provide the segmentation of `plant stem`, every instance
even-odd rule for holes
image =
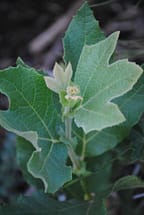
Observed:
[[[80,161],[78,157],[73,149],[72,142],[72,118],[68,116],[65,116],[65,136],[68,141],[68,144],[66,144],[68,151],[69,156],[73,164],[73,167],[76,172],[79,172],[81,169],[81,165]],[[80,176],[80,183],[83,190],[85,194],[84,195],[84,200],[90,200],[91,198],[91,196],[87,189],[87,187],[84,179],[83,176]],[[82,155],[81,159],[84,160],[86,147],[86,142],[85,137],[83,143]],[[68,113],[69,110],[67,109],[66,108],[65,113]]]
[[[65,135],[67,139],[71,142],[72,137],[71,137],[72,123],[72,118],[68,117],[66,117],[65,120]]]
[[[92,195],[88,192],[87,187],[85,181],[83,177],[80,177],[80,183],[82,188],[84,192],[84,200],[91,200],[92,199]]]
[[[83,142],[81,156],[81,160],[83,161],[85,157],[85,155],[87,143],[85,136],[85,135],[84,133]]]
[[[67,146],[69,156],[73,164],[75,170],[79,170],[81,167],[79,160],[73,149],[73,146],[71,145],[72,141],[71,132],[72,134],[72,118],[67,116],[66,118],[65,116],[65,133],[66,139],[67,139],[69,143],[65,146]]]

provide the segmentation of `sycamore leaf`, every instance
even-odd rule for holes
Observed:
[[[111,100],[120,96],[131,90],[133,86],[141,75],[143,71],[139,66],[134,63],[131,63],[126,60],[119,60],[109,65],[109,61],[114,51],[118,37],[119,32],[114,33],[104,40],[94,45],[85,45],[83,49],[80,57],[75,75],[74,81],[76,85],[80,87],[81,94],[83,98],[83,103],[80,107],[75,116],[75,122],[78,127],[82,127],[85,133],[95,130],[99,131],[107,127],[110,127],[121,123],[126,120],[123,114],[122,114],[117,105],[111,102]]]
[[[89,6],[88,7],[88,3],[84,3],[80,9],[78,11],[76,15],[71,22],[65,35],[64,40],[64,58],[67,63],[70,62],[71,62],[74,72],[75,72],[78,61],[83,47],[86,44],[91,45],[89,44],[94,44],[104,38],[104,35],[99,26],[99,24],[97,20],[95,18]]]
[[[102,200],[90,201],[81,201],[71,200],[64,202],[60,202],[53,199],[48,196],[41,193],[36,193],[35,195],[31,196],[23,197],[19,198],[16,202],[11,203],[9,206],[3,207],[0,208],[0,214],[9,215],[13,215],[11,214],[18,215],[24,215],[28,214],[35,215],[74,215],[72,214],[79,215],[106,215],[106,209],[103,201]]]
[[[45,82],[43,76],[37,73],[34,69],[28,68],[19,65],[15,68],[12,67],[5,70],[0,71],[0,91],[8,96],[9,102],[9,109],[6,111],[0,111],[0,124],[6,129],[13,132],[29,141],[33,145],[34,149],[28,162],[28,168],[29,172],[35,177],[42,180],[45,186],[45,191],[54,192],[58,189],[67,181],[71,180],[71,168],[64,165],[67,157],[67,152],[65,148],[56,137],[56,127],[59,122],[59,119],[55,103],[54,105],[53,93],[46,87]],[[39,162],[38,165],[34,165],[34,161]]]
[[[123,112],[125,117],[126,117],[126,121],[123,123],[117,126],[110,128],[103,129],[102,131],[94,131],[87,134],[86,137],[87,146],[86,149],[86,156],[96,156],[101,154],[113,148],[119,143],[129,134],[130,130],[139,120],[141,116],[144,111],[144,76],[143,74],[137,83],[132,90],[121,97],[113,101],[119,106],[119,107],[122,112]]]
[[[137,177],[138,176],[134,176],[128,175],[130,176],[125,176],[116,181],[113,186],[112,191],[114,192],[127,189],[142,188],[144,188],[144,182]]]

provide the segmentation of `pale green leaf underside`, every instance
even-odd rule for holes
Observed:
[[[80,88],[83,99],[83,103],[77,112],[75,117],[75,121],[78,127],[82,127],[85,133],[95,130],[99,131],[105,128],[113,126],[121,123],[126,120],[123,114],[122,114],[117,105],[111,102],[111,100],[120,96],[131,90],[133,86],[141,75],[142,74],[142,70],[139,66],[134,63],[128,62],[128,60],[120,60],[113,63],[109,65],[109,61],[115,49],[115,48],[119,33],[114,33],[104,40],[94,45],[87,45],[83,48],[77,68],[74,81]]]
[[[101,154],[113,148],[119,143],[128,135],[130,130],[139,120],[144,110],[144,76],[143,74],[132,90],[126,94],[119,98],[113,101],[119,106],[119,107],[122,112],[126,118],[126,121],[123,123],[113,127],[104,129],[101,131],[95,131],[91,132],[86,135],[86,143],[87,141],[86,154],[88,156],[96,156]]]
[[[71,171],[70,167],[66,167],[65,164],[67,153],[63,146],[59,153],[58,148],[61,148],[61,145],[58,140],[54,138],[56,134],[56,126],[59,121],[58,115],[56,110],[56,106],[53,101],[53,93],[47,89],[43,76],[37,73],[34,69],[28,68],[22,66],[18,66],[15,68],[9,68],[5,70],[0,71],[0,91],[8,96],[10,105],[9,110],[5,111],[0,111],[0,124],[9,131],[13,132],[31,142],[35,149],[28,163],[28,169],[31,174],[35,177],[40,178],[43,182],[45,186],[45,191],[54,192],[60,187],[67,181],[71,179]],[[33,162],[39,158],[39,169]],[[47,170],[52,177],[53,178],[48,177],[47,173],[44,173],[43,169]],[[53,169],[48,169],[48,165],[53,166],[54,161],[56,163]],[[57,158],[62,160],[62,162],[57,162]],[[60,175],[62,170],[62,175],[59,179],[59,173]],[[57,157],[56,159],[55,153],[57,153]],[[63,149],[63,155],[61,151]]]

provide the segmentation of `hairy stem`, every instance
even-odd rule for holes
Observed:
[[[73,167],[76,172],[80,172],[82,167],[81,165],[81,161],[80,160],[76,154],[73,148],[72,143],[72,118],[67,115],[65,117],[65,136],[68,141],[68,144],[66,144],[68,151],[69,156],[73,164]],[[80,176],[80,183],[82,188],[84,192],[84,200],[90,200],[91,198],[91,194],[88,192],[86,184],[84,179],[83,176]],[[82,154],[81,160],[84,160],[86,147],[86,141],[84,137],[84,140]],[[69,110],[67,109],[65,109],[65,113],[68,113]]]
[[[66,117],[65,120],[65,135],[67,139],[71,142],[72,138],[71,136],[72,126],[72,118],[68,117]]]

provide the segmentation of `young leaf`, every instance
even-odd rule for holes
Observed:
[[[30,214],[33,215],[46,215],[44,214],[51,215],[74,215],[72,214],[79,215],[106,215],[106,209],[102,200],[92,201],[81,201],[71,200],[64,202],[59,202],[53,199],[46,195],[39,193],[36,194],[28,197],[22,197],[17,200],[17,202],[13,203],[10,205],[6,207],[1,207],[0,210],[0,214],[9,215],[13,214],[22,215]]]
[[[117,126],[115,126],[111,128],[104,129],[101,131],[96,132],[91,132],[87,135],[86,140],[87,141],[86,154],[88,156],[94,156],[99,155],[113,148],[120,142],[129,134],[130,130],[139,120],[144,110],[144,75],[142,75],[142,76],[132,90],[126,94],[119,98],[113,101],[119,106],[119,107],[122,112],[126,118],[125,122]]]
[[[64,146],[60,144],[58,139],[54,138],[56,135],[56,126],[59,122],[59,118],[53,98],[53,93],[46,87],[45,82],[43,76],[39,74],[33,69],[24,67],[19,65],[15,68],[9,68],[0,72],[0,91],[7,95],[9,99],[9,110],[5,111],[0,111],[0,124],[6,129],[13,132],[29,141],[33,146],[35,150],[32,154],[28,163],[28,170],[33,176],[42,180],[45,186],[45,191],[54,192],[62,186],[66,181],[71,180],[71,168],[64,165],[65,160],[66,162],[67,152]],[[39,162],[36,166],[33,162]],[[43,173],[45,169],[45,174]]]
[[[65,71],[57,62],[54,67],[53,74],[54,72],[54,77],[51,77],[45,76],[45,78],[44,78],[46,82],[47,87],[56,93],[60,93],[61,91],[65,91],[67,87],[68,86],[69,86],[71,81],[72,75],[72,68],[70,62],[65,69]]]
[[[131,63],[126,60],[120,60],[109,65],[109,61],[114,51],[118,37],[119,32],[114,33],[104,40],[94,45],[85,45],[82,51],[80,58],[75,75],[74,83],[80,87],[81,94],[83,98],[83,103],[79,109],[76,113],[75,118],[75,122],[78,127],[82,127],[85,133],[95,130],[99,131],[107,127],[110,127],[121,123],[126,120],[123,114],[122,114],[117,105],[111,102],[111,100],[120,96],[131,90],[133,86],[141,75],[142,74],[142,70],[139,66],[134,63]]]
[[[144,188],[144,182],[139,179],[138,177],[134,176],[126,176],[124,177],[123,177],[116,181],[113,186],[112,191],[115,191],[113,192],[127,189],[140,188]]]
[[[73,69],[74,73],[75,72],[78,61],[83,47],[86,44],[91,45],[89,44],[94,44],[104,38],[104,35],[100,28],[97,20],[95,20],[95,18],[92,12],[87,3],[84,3],[75,16],[69,26],[64,38],[64,58],[67,63],[70,62],[71,62]]]

